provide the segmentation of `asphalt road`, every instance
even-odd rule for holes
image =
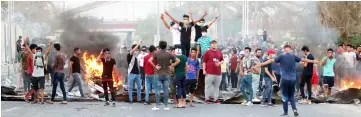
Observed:
[[[154,111],[150,109],[155,105],[146,106],[142,104],[130,104],[121,102],[117,102],[117,107],[104,107],[102,102],[70,102],[66,105],[62,105],[58,103],[51,105],[47,104],[43,105],[34,105],[28,104],[24,102],[12,101],[1,101],[1,116],[4,117],[226,117],[224,116],[233,117],[278,117],[282,112],[281,105],[277,105],[276,107],[262,107],[259,105],[255,105],[251,107],[246,107],[241,105],[231,104],[218,104],[220,105],[211,104],[207,105],[203,104],[197,104],[195,108],[190,108],[180,109],[172,108],[168,111],[163,110],[163,106],[162,105],[159,111]],[[300,117],[359,117],[361,114],[361,106],[350,105],[330,104],[315,104],[313,105],[297,105],[300,113]],[[291,112],[289,116],[294,116]]]

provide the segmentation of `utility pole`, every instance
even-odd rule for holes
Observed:
[[[221,32],[220,36],[221,42],[221,44],[225,45],[224,44],[225,37],[224,39],[223,35],[223,17],[222,19],[223,15],[223,9],[224,5],[223,7],[223,1],[221,1],[221,10],[220,17],[220,21],[221,27],[220,25],[221,31],[219,32]]]
[[[160,18],[157,18],[157,33],[155,39],[157,40],[154,41],[154,45],[158,45],[158,44],[160,40]],[[159,4],[159,0],[157,3],[157,12],[158,16],[160,16],[160,12],[159,7],[160,9]]]

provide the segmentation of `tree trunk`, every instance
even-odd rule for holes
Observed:
[[[345,31],[341,34],[341,38],[343,39],[344,44],[348,44],[348,40],[349,42],[348,37],[348,33]]]

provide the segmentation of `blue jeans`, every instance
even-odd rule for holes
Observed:
[[[148,102],[149,102],[149,95],[151,90],[155,88],[157,81],[156,83],[157,79],[155,79],[154,75],[145,75],[146,87],[146,92],[145,101]]]
[[[60,84],[60,88],[63,94],[63,100],[65,101],[67,100],[65,88],[64,77],[65,77],[65,73],[55,72],[54,75],[54,80],[52,90],[51,101],[54,101],[55,96],[57,88],[58,83]]]
[[[282,79],[281,82],[281,89],[283,105],[284,113],[288,113],[288,102],[292,103],[291,104],[291,106],[293,110],[297,110],[296,107],[295,98],[294,100],[295,85],[296,81],[294,80],[286,80]]]
[[[133,90],[133,89],[134,85],[133,87],[134,82],[136,83],[137,87],[137,101],[141,101],[141,83],[140,74],[134,74],[130,73],[128,76],[128,85],[129,89],[128,91],[129,97],[129,101],[132,102],[133,100],[132,94]]]
[[[263,78],[265,82],[264,82],[263,86],[264,85],[263,89],[263,93],[261,102],[264,103],[265,103],[267,97],[267,102],[270,103],[271,103],[272,91],[272,82],[271,78],[264,76]]]
[[[242,78],[241,83],[240,89],[243,95],[246,99],[248,101],[252,101],[253,97],[253,93],[252,82],[252,75],[246,75]],[[246,87],[250,93],[249,96],[246,92]]]
[[[72,92],[71,91],[76,85],[76,83],[79,87],[79,89],[81,96],[81,97],[85,97],[83,91],[83,83],[80,73],[72,73],[72,78],[73,78],[70,88],[69,87],[68,92]]]
[[[225,91],[226,91],[227,85],[226,80],[227,76],[227,72],[223,72],[222,74],[222,78],[220,86],[220,90]]]
[[[163,92],[164,98],[163,98],[164,100],[163,101],[166,107],[167,107],[168,103],[169,89],[168,91],[169,85],[169,83],[170,75],[161,76],[157,75],[154,75],[155,79],[157,79],[156,84],[157,84],[156,87],[156,92],[155,90],[156,96],[156,104],[159,105],[160,101],[160,93],[161,87],[163,88]]]

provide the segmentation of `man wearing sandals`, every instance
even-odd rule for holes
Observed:
[[[27,100],[27,97],[33,93],[35,92],[34,97],[34,99],[32,103],[35,104],[38,102],[38,91],[40,92],[41,102],[41,104],[44,104],[44,97],[45,79],[46,70],[44,62],[47,58],[51,49],[52,41],[51,39],[49,42],[49,45],[46,51],[45,56],[42,55],[42,50],[44,50],[40,47],[36,47],[35,51],[34,48],[36,46],[34,46],[30,49],[28,45],[29,44],[25,44],[26,51],[28,51],[28,53],[32,53],[32,55],[29,61],[31,61],[32,69],[27,73],[31,73],[32,75],[31,81],[32,85],[32,90],[26,95],[25,100]],[[28,38],[27,37],[25,41],[27,41]]]

